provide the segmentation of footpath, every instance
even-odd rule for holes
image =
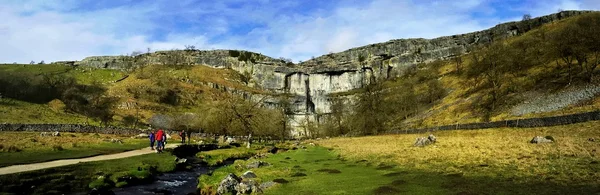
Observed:
[[[14,165],[0,168],[0,175],[10,174],[31,171],[63,166],[77,164],[77,163],[86,162],[98,161],[118,159],[148,154],[155,153],[157,152],[148,148],[144,148],[142,149],[135,150],[114,154],[102,155],[90,157],[75,159],[70,159],[58,160],[40,163],[27,164],[21,165]],[[178,144],[167,144],[165,148],[174,148],[180,145]]]

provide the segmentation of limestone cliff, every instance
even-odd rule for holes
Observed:
[[[398,39],[351,49],[341,52],[324,55],[299,64],[288,63],[284,61],[259,54],[245,51],[225,50],[199,51],[195,50],[190,51],[164,51],[146,54],[135,57],[136,61],[143,60],[147,63],[157,64],[166,63],[164,58],[173,52],[181,56],[180,61],[187,64],[201,64],[217,68],[231,68],[241,73],[251,75],[254,86],[275,93],[289,93],[296,97],[291,99],[294,112],[292,126],[300,127],[305,120],[318,121],[317,115],[330,112],[330,98],[328,94],[347,91],[363,87],[376,79],[385,79],[399,75],[408,67],[421,63],[448,58],[468,52],[474,47],[521,34],[544,24],[553,22],[566,18],[586,13],[588,11],[564,11],[558,13],[518,22],[512,22],[501,24],[486,30],[470,33],[443,37],[432,39]],[[74,63],[78,65],[91,66],[103,68],[123,68],[123,64],[127,63],[124,56],[102,56],[100,57],[90,57]],[[276,104],[276,100],[268,100],[272,104]]]

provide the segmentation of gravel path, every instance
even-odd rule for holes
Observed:
[[[82,162],[87,162],[107,160],[126,158],[136,156],[153,153],[157,152],[148,148],[144,148],[142,149],[136,150],[114,154],[103,155],[91,157],[76,159],[57,160],[48,162],[28,164],[22,165],[16,165],[0,168],[0,175],[10,174],[43,169],[63,166],[76,164]],[[165,148],[175,148],[180,144],[168,144]]]

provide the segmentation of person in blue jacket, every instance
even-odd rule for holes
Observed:
[[[149,136],[150,142],[151,150],[154,150],[155,136],[154,132],[150,132]]]

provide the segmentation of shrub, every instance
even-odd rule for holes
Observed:
[[[55,112],[63,112],[66,107],[66,106],[62,101],[58,99],[54,99],[48,103],[48,106]]]
[[[10,146],[4,151],[9,152],[18,152],[22,151],[21,149],[15,146]]]

